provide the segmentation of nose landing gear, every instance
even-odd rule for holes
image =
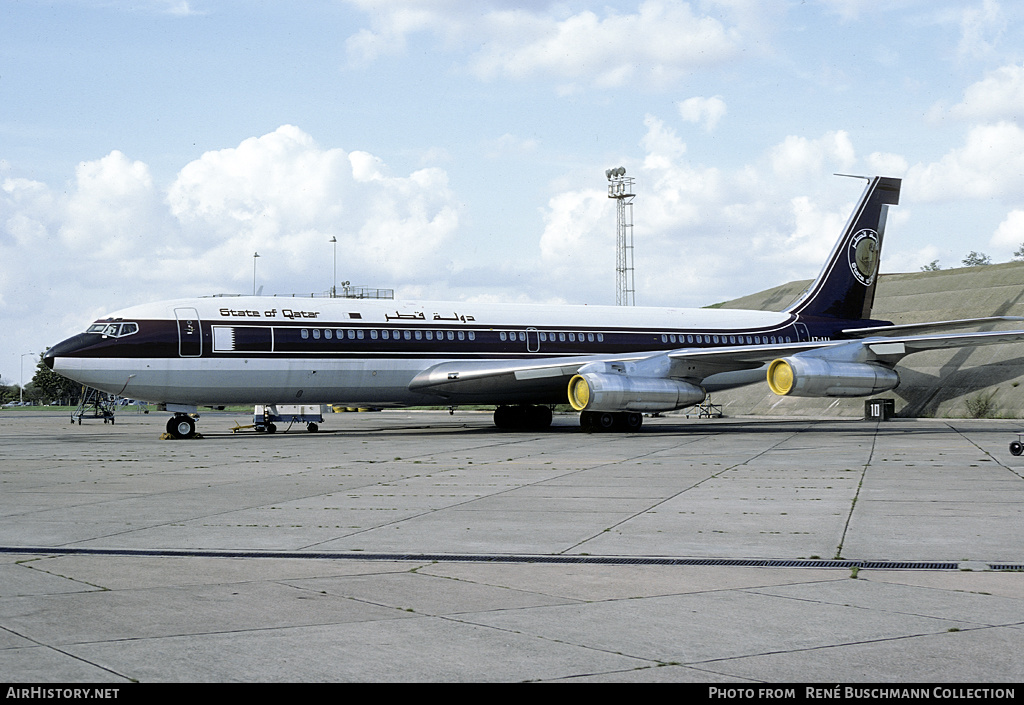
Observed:
[[[196,437],[196,423],[194,418],[185,414],[176,414],[167,421],[166,430],[169,435],[176,439],[186,439]]]

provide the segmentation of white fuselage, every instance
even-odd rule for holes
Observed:
[[[147,401],[189,405],[215,405],[239,403],[336,403],[385,406],[441,404],[445,398],[409,389],[415,377],[440,363],[543,359],[632,359],[665,350],[776,342],[800,335],[791,314],[741,310],[473,303],[329,298],[245,297],[212,297],[169,301],[126,308],[97,321],[90,330],[106,325],[134,323],[123,336],[89,333],[96,343],[72,354],[55,350],[54,371],[105,392]],[[508,403],[525,401],[512,392],[477,402]],[[731,377],[726,386],[749,383],[763,376],[746,374]],[[535,399],[548,404],[566,400],[563,392],[560,399]]]

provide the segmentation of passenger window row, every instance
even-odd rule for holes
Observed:
[[[363,340],[368,338],[372,340],[441,341],[476,341],[476,332],[471,330],[432,330],[322,329],[310,329],[302,328],[301,333],[302,340]],[[696,344],[707,345],[767,345],[793,342],[790,336],[760,336],[697,334],[660,334],[661,343],[688,345]],[[604,333],[564,332],[535,331],[539,342],[590,342],[605,342]],[[499,340],[505,342],[527,342],[527,331],[498,331]]]
[[[449,340],[476,340],[476,332],[459,330],[413,330],[341,329],[304,329],[300,330],[302,339],[327,340],[364,340],[367,336],[372,340]],[[539,342],[604,342],[604,333],[562,332],[549,332],[537,331]],[[527,342],[527,331],[498,331],[500,341]]]
[[[304,329],[300,330],[302,339],[311,339],[318,340],[322,338],[328,340],[364,340],[367,336],[372,340],[439,340],[476,340],[476,335],[475,331],[431,330],[383,330],[371,329],[367,331],[363,329]]]
[[[662,343],[697,344],[707,344],[754,345],[792,343],[791,336],[763,336],[711,335],[705,334],[689,335],[661,334]]]
[[[539,342],[604,342],[604,333],[565,332],[553,332],[537,331]],[[511,332],[499,331],[499,338],[502,342],[507,340],[524,342],[528,339],[526,331]]]

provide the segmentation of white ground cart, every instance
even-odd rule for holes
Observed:
[[[306,424],[306,430],[310,432],[317,432],[319,428],[318,424],[323,423],[323,417],[324,409],[323,405],[256,405],[254,409],[253,427],[258,432],[276,433],[280,424],[288,424],[289,429],[295,423]]]

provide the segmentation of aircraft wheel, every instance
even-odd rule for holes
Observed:
[[[589,432],[595,430],[593,420],[594,412],[582,411],[579,417],[580,425],[583,430]]]
[[[628,412],[623,415],[624,426],[627,431],[636,431],[641,428],[643,421],[643,416],[641,413],[633,412]]]
[[[495,411],[493,418],[495,426],[503,429],[515,427],[514,420],[515,413],[512,407],[504,406],[498,406]]]
[[[1009,448],[1011,454],[1015,456],[1020,456],[1024,450],[1024,445],[1019,441],[1015,441],[1010,443]]]
[[[182,415],[177,415],[168,420],[166,427],[167,432],[174,437],[179,439],[192,438],[196,432],[196,425],[194,419],[188,416]]]
[[[552,413],[550,408],[546,406],[532,406],[526,408],[526,415],[528,427],[534,430],[542,430],[550,427],[552,420]]]
[[[628,431],[637,431],[642,427],[643,417],[641,413],[633,412],[599,412],[585,411],[580,413],[580,425],[587,432]]]
[[[316,433],[318,430],[318,426],[315,422],[311,422],[307,424],[307,431],[311,433]]]
[[[498,428],[507,429],[530,430],[541,430],[551,426],[552,414],[550,407],[535,405],[520,405],[518,406],[498,406],[494,413],[494,423]]]
[[[273,423],[268,423],[266,426],[266,432],[272,434],[276,432],[277,428],[275,424]]]
[[[602,432],[612,430],[617,424],[617,414],[609,412],[584,411],[580,413],[580,424],[583,429],[588,432]]]

